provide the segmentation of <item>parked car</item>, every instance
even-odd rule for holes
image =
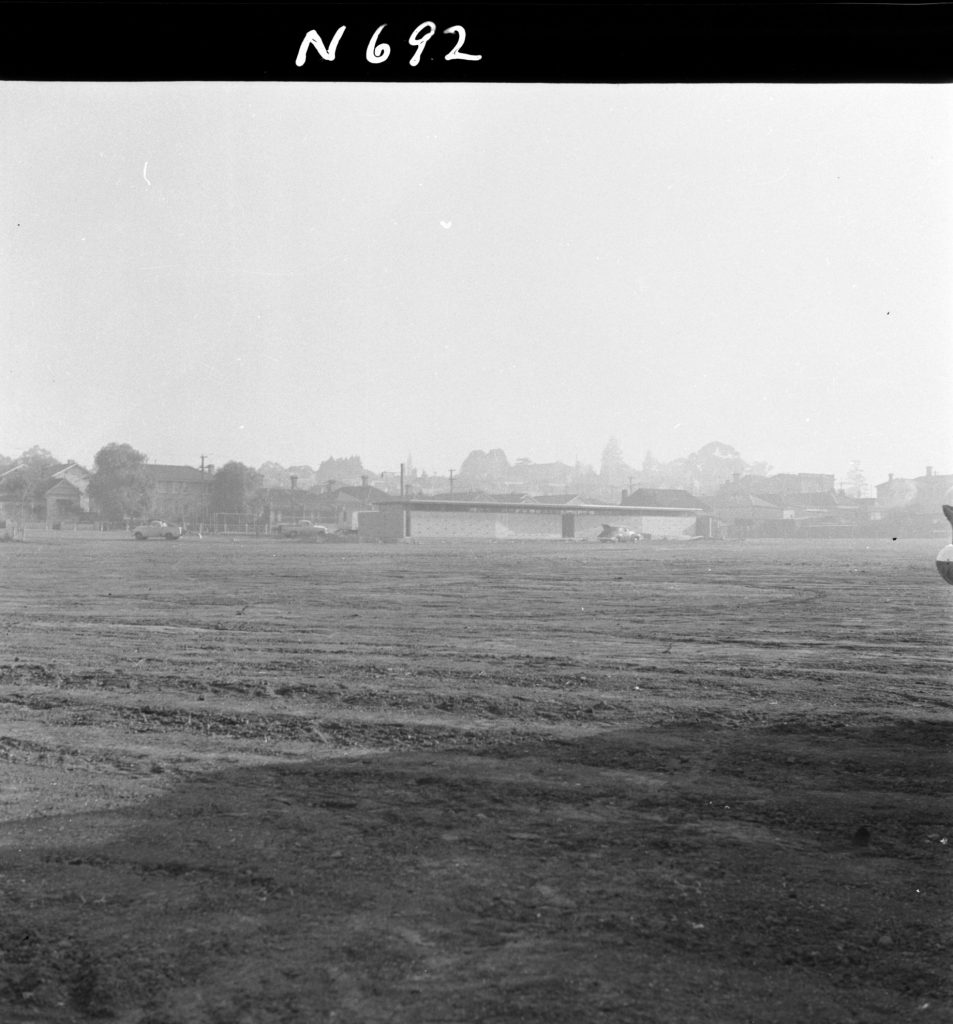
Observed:
[[[160,538],[168,540],[177,540],[184,532],[181,527],[170,525],[163,521],[154,520],[146,524],[142,524],[134,528],[133,535],[136,540],[146,540],[150,538]]]
[[[328,527],[314,523],[308,520],[301,520],[296,523],[279,524],[275,529],[277,536],[292,538],[298,537],[312,539],[325,536],[329,533]]]
[[[611,542],[630,543],[639,541],[643,538],[640,534],[626,527],[608,525],[604,524],[597,540],[603,542]]]

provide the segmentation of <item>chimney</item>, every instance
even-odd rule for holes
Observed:
[[[931,466],[927,466],[925,475],[929,478],[933,475],[933,467]]]
[[[888,473],[888,483],[893,481],[894,475],[893,473]]]

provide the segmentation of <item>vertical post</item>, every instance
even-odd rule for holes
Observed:
[[[207,454],[200,454],[200,471],[202,475],[202,501],[199,518],[200,518],[199,533],[201,534],[203,524],[207,532],[211,532],[210,513],[209,486],[209,477],[211,474],[211,466],[206,464]]]
[[[405,498],[405,463],[400,463],[400,494],[401,498]],[[407,536],[407,510],[406,506],[402,506],[402,526],[401,531],[402,539]]]
[[[452,499],[453,493],[453,482],[454,470],[450,468],[449,472],[450,490],[450,495]]]

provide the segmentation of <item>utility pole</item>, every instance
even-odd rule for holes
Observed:
[[[201,512],[201,517],[205,522],[206,531],[211,533],[209,486],[208,478],[210,477],[213,468],[211,464],[206,465],[206,461],[210,456],[206,454],[200,454],[200,471],[202,475],[202,500],[203,506]],[[201,535],[201,522],[199,528]]]
[[[453,483],[454,469],[449,469],[450,493],[451,498],[453,494]]]

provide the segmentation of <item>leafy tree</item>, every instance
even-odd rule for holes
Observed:
[[[22,453],[18,462],[26,463],[34,467],[41,467],[44,469],[50,469],[61,464],[47,449],[38,446],[34,446]]]
[[[230,461],[218,469],[212,478],[210,490],[210,510],[213,514],[220,513],[243,513],[258,511],[256,493],[263,483],[263,478],[257,471],[239,462]]]
[[[576,462],[570,477],[570,489],[586,496],[595,496],[599,490],[599,476],[591,465]]]
[[[50,477],[60,463],[48,450],[35,446],[23,452],[19,459],[13,460],[3,484],[4,501],[19,504],[18,520],[45,518],[42,497],[51,482]]]
[[[631,471],[624,459],[620,445],[616,438],[612,436],[607,443],[602,454],[600,466],[600,476],[603,487],[617,487],[622,486],[626,483]]]
[[[258,467],[258,472],[262,479],[262,486],[267,487],[282,488],[287,487],[289,483],[290,471],[283,466],[273,461],[268,461]]]
[[[495,489],[505,485],[510,469],[510,465],[503,449],[493,449],[487,452],[480,450],[471,451],[462,464],[458,477],[465,485],[485,489]]]
[[[860,465],[860,461],[852,460],[847,474],[845,490],[846,495],[853,498],[862,498],[867,496],[868,492],[868,484]]]
[[[747,472],[748,466],[735,448],[722,442],[715,441],[707,444],[688,457],[694,493],[712,494],[721,486],[731,481],[736,473],[740,476]]]
[[[154,483],[145,468],[147,456],[125,443],[110,443],[99,450],[94,457],[94,469],[90,480],[89,493],[104,519],[109,522],[117,522],[129,518],[145,518],[151,509],[154,490]]]
[[[746,470],[746,464],[734,448],[718,441],[707,444],[697,451],[661,466],[659,475],[663,486],[682,488],[694,494],[713,494],[736,474],[743,474]]]
[[[345,458],[330,457],[320,464],[315,475],[315,485],[324,484],[332,480],[346,484],[358,484],[365,473],[360,456],[353,455]]]
[[[651,451],[647,450],[643,459],[640,479],[643,484],[650,487],[656,485],[659,480],[663,467],[659,460],[655,458]]]
[[[296,485],[297,489],[306,490],[318,486],[318,480],[316,471],[308,465],[304,464],[289,467],[283,486],[289,486],[291,474],[297,478]]]

